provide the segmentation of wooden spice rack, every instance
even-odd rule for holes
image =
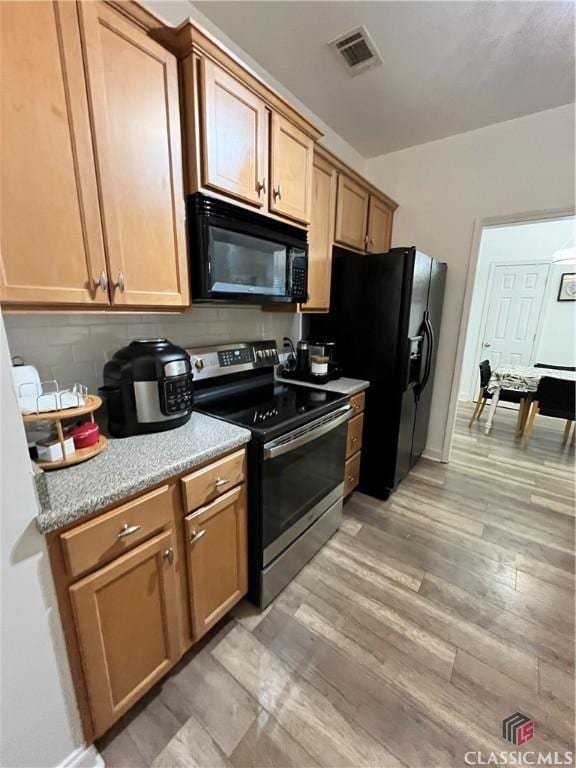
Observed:
[[[98,443],[85,448],[76,449],[74,453],[67,457],[65,449],[65,437],[62,425],[62,421],[75,419],[90,414],[90,420],[94,423],[94,412],[102,406],[102,399],[95,395],[88,395],[85,404],[80,407],[37,413],[23,414],[23,419],[25,423],[52,421],[56,422],[56,429],[64,458],[58,461],[49,462],[36,460],[37,465],[44,470],[50,470],[63,468],[86,461],[102,452],[107,445],[108,441],[104,436],[100,435]]]

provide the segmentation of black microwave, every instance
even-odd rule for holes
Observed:
[[[198,300],[223,300],[258,303],[281,302],[286,303],[305,302],[307,298],[308,250],[306,230],[264,216],[229,203],[197,193],[187,197],[187,221],[191,270],[192,298]]]

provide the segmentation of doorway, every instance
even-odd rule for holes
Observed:
[[[487,359],[493,369],[504,364],[530,366],[540,362],[558,365],[573,364],[575,339],[573,305],[557,306],[557,286],[563,273],[576,271],[576,252],[574,248],[574,217],[484,227],[481,234],[462,368],[459,401],[470,402],[476,398],[479,385],[479,363]]]

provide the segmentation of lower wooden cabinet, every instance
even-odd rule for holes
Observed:
[[[47,541],[58,601],[85,739],[89,743],[102,735],[178,662],[182,655],[247,593],[247,521],[244,448],[144,493],[76,525],[48,534]]]
[[[245,485],[228,492],[217,500],[186,517],[185,526],[193,633],[196,640],[202,636],[247,593],[247,519]]]
[[[173,666],[180,656],[178,640],[179,610],[177,600],[174,539],[170,530],[156,536],[70,587],[70,595],[74,611],[93,723],[97,735],[102,733],[125,712]]]
[[[355,489],[359,482],[360,463],[361,457],[361,451],[359,451],[345,462],[344,493],[345,497]]]
[[[361,452],[364,418],[365,394],[363,391],[351,397],[350,403],[353,409],[354,415],[348,423],[347,443],[344,479],[344,497],[351,493],[357,486],[359,482],[361,458]]]

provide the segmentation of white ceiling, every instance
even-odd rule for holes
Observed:
[[[475,2],[425,1],[324,1],[228,1],[194,2],[197,8],[366,158],[569,103],[574,101],[574,2],[479,1]],[[352,78],[326,43],[360,24],[366,25],[382,56],[384,65]]]

